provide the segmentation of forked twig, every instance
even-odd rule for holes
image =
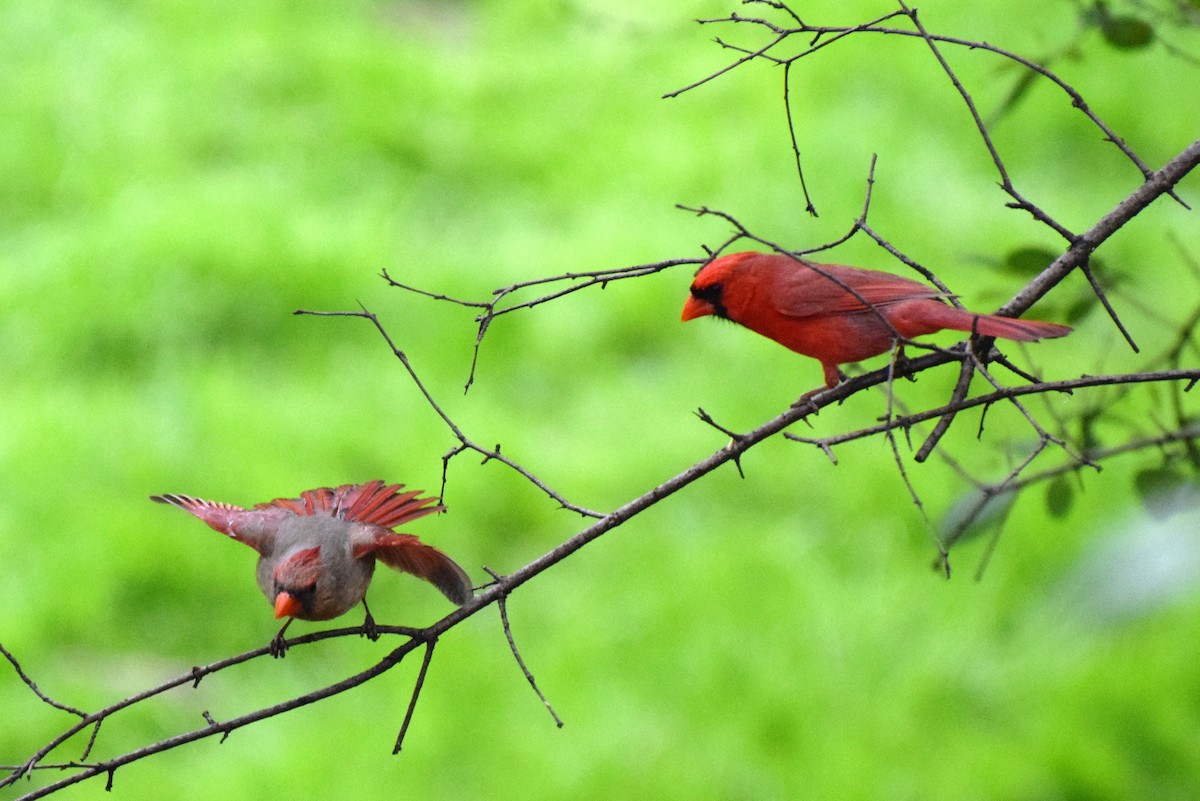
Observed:
[[[600,518],[603,514],[571,502],[517,462],[502,454],[499,446],[490,449],[479,445],[466,436],[462,430],[449,416],[436,401],[416,372],[406,354],[397,347],[374,313],[362,306],[360,311],[320,311],[298,310],[294,314],[324,317],[357,317],[370,321],[387,343],[393,354],[401,363],[428,404],[441,419],[460,443],[460,447],[451,450],[444,458],[444,464],[457,455],[468,450],[476,452],[483,456],[485,462],[494,460],[502,463],[518,473],[565,509],[575,512],[585,517]],[[443,470],[443,488],[440,494],[444,495],[446,474]]]
[[[492,290],[492,300],[484,301],[465,300],[412,286],[394,279],[385,269],[380,275],[390,286],[429,298],[481,311],[476,317],[477,329],[467,381],[464,386],[464,393],[468,392],[475,380],[480,350],[484,339],[492,323],[499,317],[516,311],[533,308],[591,287],[605,288],[611,282],[651,275],[678,265],[703,263],[702,258],[668,260],[656,263],[592,271],[568,272],[553,276],[530,279]],[[506,300],[527,290],[567,282],[568,286],[545,292],[530,299],[501,305]]]

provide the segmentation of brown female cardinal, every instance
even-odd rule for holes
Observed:
[[[256,578],[263,593],[274,606],[276,618],[289,618],[272,643],[272,655],[282,656],[285,648],[283,634],[292,619],[325,620],[340,616],[361,601],[366,609],[363,632],[373,639],[378,636],[365,597],[378,558],[387,565],[431,582],[452,602],[461,606],[473,597],[472,581],[463,569],[440,550],[420,542],[416,536],[396,533],[390,530],[403,523],[444,510],[435,497],[419,497],[421,490],[400,493],[404,484],[389,485],[377,480],[368,483],[310,490],[293,499],[277,499],[245,509],[233,505],[174,494],[151,496],[152,501],[174,505],[195,515],[212,528],[252,547],[259,555]]]
[[[905,340],[947,329],[1023,341],[1060,337],[1072,331],[1068,326],[970,312],[944,303],[945,292],[894,274],[852,267],[798,261],[786,255],[744,252],[723,256],[702,267],[695,276],[681,316],[684,322],[707,314],[732,320],[801,354],[815,358],[822,364],[826,388],[836,386],[840,379],[838,364],[855,362],[890,351],[897,334]]]

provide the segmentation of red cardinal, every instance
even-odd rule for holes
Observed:
[[[684,321],[711,314],[734,321],[793,350],[821,361],[826,387],[835,387],[840,379],[838,365],[858,361],[890,351],[896,334],[909,339],[947,329],[1023,341],[1064,336],[1072,330],[1068,326],[968,312],[943,302],[944,293],[926,285],[893,274],[845,266],[798,262],[785,255],[744,252],[723,256],[700,268],[695,277],[681,316]]]
[[[419,498],[420,490],[401,493],[402,484],[388,485],[379,480],[363,484],[309,490],[296,499],[276,499],[248,510],[228,504],[172,494],[150,497],[153,501],[175,505],[198,517],[212,528],[258,551],[257,582],[275,609],[276,618],[289,618],[272,643],[272,654],[283,655],[283,634],[292,619],[325,620],[340,616],[361,601],[366,609],[364,632],[375,639],[374,623],[364,598],[378,558],[391,567],[429,581],[454,603],[461,606],[473,597],[472,581],[462,568],[441,551],[420,542],[416,536],[396,533],[390,530],[403,523],[444,510],[434,497]]]

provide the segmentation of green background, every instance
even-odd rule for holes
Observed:
[[[870,223],[896,247],[938,273],[972,308],[995,308],[1029,278],[999,268],[1016,247],[1062,248],[1061,240],[1005,204],[994,169],[950,83],[920,40],[860,35],[796,64],[790,92],[817,218],[806,215],[788,140],[780,69],[754,63],[673,100],[659,98],[731,62],[712,36],[756,48],[767,40],[748,26],[696,26],[692,18],[767,12],[719,2],[267,2],[41,2],[0,3],[0,407],[0,639],[48,694],[89,711],[271,638],[275,624],[252,579],[253,553],[146,497],[172,491],[243,504],[376,476],[437,492],[451,437],[368,322],[292,316],[293,309],[373,309],[447,412],[480,445],[495,444],[576,503],[608,511],[725,444],[690,413],[700,405],[734,430],[757,426],[821,380],[818,365],[731,325],[677,322],[692,267],[590,290],[496,320],[483,344],[475,387],[463,394],[475,333],[473,311],[388,288],[377,274],[470,300],[527,278],[700,256],[726,239],[729,225],[674,209],[676,203],[722,208],[771,241],[807,248],[842,236],[861,210],[871,154],[879,157]],[[745,457],[746,479],[724,467],[519,589],[509,611],[525,659],[567,726],[558,731],[514,665],[493,607],[441,641],[402,756],[390,757],[417,661],[339,698],[118,770],[112,798],[410,797],[417,798],[1193,798],[1200,790],[1200,609],[1195,509],[1147,515],[1132,484],[1137,471],[1162,464],[1157,452],[1112,461],[1071,481],[1068,513],[1051,517],[1043,486],[1017,500],[982,582],[983,539],[957,549],[952,581],[933,572],[930,534],[879,438],[839,447],[836,467],[815,448],[773,439]],[[1155,168],[1194,139],[1199,68],[1167,50],[1197,51],[1196,31],[1157,20],[1162,41],[1127,51],[1108,46],[1070,4],[929,2],[919,7],[928,28],[1044,58]],[[1050,378],[1154,368],[1196,300],[1200,236],[1195,214],[1161,200],[1101,248],[1102,276],[1143,351],[1133,355],[1101,313],[1086,314],[1072,337],[1009,353]],[[1074,230],[1084,230],[1139,184],[1140,176],[1050,84],[1040,82],[992,130],[1019,189]],[[450,463],[446,514],[411,527],[483,578],[482,565],[511,573],[585,525],[503,466],[466,455]],[[396,643],[345,639],[297,649],[282,662],[255,661],[106,723],[93,757],[104,758],[203,724],[202,710],[224,720],[358,672]],[[1028,403],[1046,426],[1072,434],[1082,413],[1102,411],[1101,444],[1115,444],[1171,423],[1167,389],[1093,390]],[[978,480],[998,481],[1029,451],[1034,433],[1011,408],[996,407],[977,441],[978,416],[964,416],[943,447]],[[41,704],[0,665],[0,763],[18,763],[73,720]],[[406,577],[380,574],[370,597],[379,622],[423,626],[449,611],[441,596]],[[983,52],[946,51],[986,115],[999,106],[1021,73]],[[944,461],[905,459],[934,528],[970,485]],[[865,393],[812,419],[814,437],[867,426],[887,409],[882,394]],[[889,3],[803,3],[806,21],[853,25],[892,10]],[[897,390],[913,410],[944,399],[955,373],[945,367]],[[902,267],[862,235],[828,258],[894,271]],[[1062,321],[1086,284],[1074,275],[1030,316]],[[96,797],[102,779],[64,792],[65,798]],[[1034,466],[1052,467],[1068,457],[1053,447]],[[1179,189],[1194,205],[1200,186],[1192,176]]]

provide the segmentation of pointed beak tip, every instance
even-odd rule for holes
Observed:
[[[689,297],[684,306],[681,315],[681,321],[685,322],[711,313],[712,309],[708,304],[693,297]]]
[[[291,595],[285,591],[277,594],[274,604],[275,614],[276,619],[281,619],[285,617],[294,617],[301,609],[300,603]]]

